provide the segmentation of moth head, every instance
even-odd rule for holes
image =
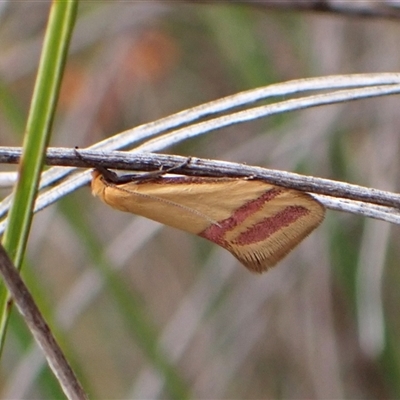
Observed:
[[[92,195],[101,199],[104,197],[104,193],[106,186],[103,181],[104,178],[102,173],[99,170],[95,169],[92,172],[92,181],[91,183]]]

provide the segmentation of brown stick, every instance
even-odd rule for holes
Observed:
[[[3,246],[0,243],[0,273],[8,289],[12,296],[19,311],[22,315],[36,341],[43,351],[49,365],[59,382],[61,387],[68,399],[73,400],[82,400],[87,399],[86,395],[53,335],[49,327],[45,321],[28,289],[21,278],[19,273],[13,264]]]

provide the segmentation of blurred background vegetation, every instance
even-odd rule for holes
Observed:
[[[35,216],[23,275],[84,385],[93,398],[400,398],[400,327],[398,322],[400,270],[399,228],[390,224],[330,211],[323,225],[273,270],[262,276],[251,275],[228,253],[202,239],[143,219],[114,211],[93,198],[86,187]],[[192,4],[181,2],[81,2],[54,126],[51,146],[84,147],[129,128],[211,100],[252,88],[293,79],[334,74],[397,71],[400,65],[400,20],[370,19],[324,14],[271,11],[249,5],[225,4]],[[228,160],[310,174],[397,192],[399,173],[399,100],[394,97],[372,99],[307,110],[230,127],[186,142],[169,149],[170,153]],[[50,2],[5,2],[0,5],[0,146],[20,146],[27,116],[50,5]],[[63,396],[19,315],[14,311],[0,367],[0,397],[5,398],[53,398]],[[16,169],[5,165],[3,171]]]

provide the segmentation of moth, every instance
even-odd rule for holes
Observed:
[[[307,193],[270,184],[258,179],[198,177],[177,175],[166,177],[163,173],[152,176],[125,175],[119,176],[106,168],[96,168],[92,173],[92,193],[110,206],[118,210],[133,213],[181,230],[195,234],[217,244],[227,250],[252,272],[262,273],[277,263],[318,226],[324,218],[325,207]]]

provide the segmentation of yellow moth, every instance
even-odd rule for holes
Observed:
[[[137,175],[124,175],[120,177],[106,169],[94,169],[92,176],[92,193],[113,208],[143,216],[169,226],[198,235],[215,243],[229,251],[245,266],[251,271],[260,273],[275,265],[279,261],[321,223],[324,217],[325,209],[319,202],[306,193],[270,184],[260,180],[240,178],[222,178],[179,176],[173,177],[161,176],[139,179]]]

